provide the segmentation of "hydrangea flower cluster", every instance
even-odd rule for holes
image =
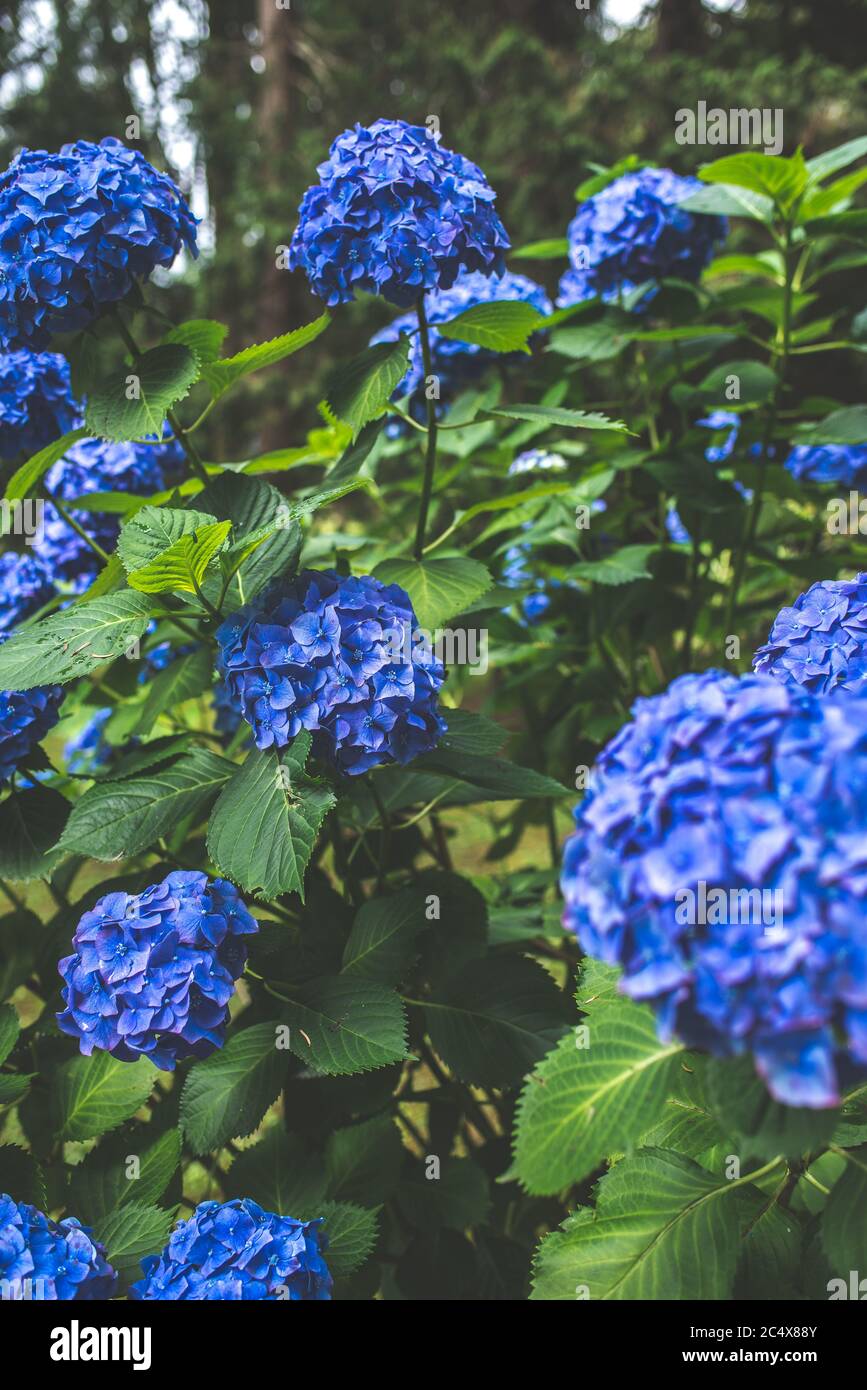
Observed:
[[[0,557],[0,640],[11,634],[12,630],[38,611],[54,597],[55,593],[50,577],[43,564],[30,553],[11,551],[4,551]]]
[[[551,590],[560,587],[560,581],[552,579],[545,580],[531,572],[527,545],[518,544],[510,547],[506,552],[501,581],[508,587],[518,587],[533,586],[530,592],[525,595],[521,601],[521,611],[525,620],[531,624],[537,622],[550,607],[552,600]]]
[[[544,315],[552,314],[553,308],[543,288],[527,277],[507,272],[498,277],[475,272],[464,272],[452,287],[431,294],[425,305],[429,326],[432,371],[439,378],[440,400],[447,400],[501,355],[477,345],[445,337],[436,331],[435,324],[449,322],[468,309],[484,303],[507,301],[527,303]],[[412,335],[409,370],[394,392],[395,399],[407,395],[415,396],[425,381],[424,365],[416,315],[414,311],[398,318],[374,335],[370,343],[396,341],[401,334]]]
[[[137,895],[111,892],[81,917],[72,940],[74,953],[59,962],[65,1008],[58,1016],[60,1029],[78,1039],[81,1053],[88,1055],[99,1048],[126,1062],[145,1056],[163,1070],[172,1071],[177,1061],[187,1057],[204,1058],[223,1044],[234,983],[244,970],[248,950],[243,938],[258,928],[232,884],[200,872],[177,870]]]
[[[587,795],[575,811],[577,829],[566,845],[562,878],[566,925],[576,932],[585,950],[623,969],[623,991],[654,1006],[661,1035],[725,1056],[750,1051],[773,1096],[784,1103],[819,1108],[837,1104],[842,1084],[867,1067],[867,940],[861,926],[867,889],[867,702],[848,695],[829,701],[762,675],[737,676],[712,671],[678,678],[661,696],[636,701],[632,719],[602,752]]]
[[[820,581],[798,597],[793,606],[782,608],[774,621],[767,642],[757,650],[753,663],[754,670],[771,676],[784,683],[802,686],[819,695],[838,690],[849,690],[864,693],[867,688],[867,573],[861,573],[852,581]]]
[[[796,446],[789,453],[785,465],[790,474],[797,480],[821,484],[840,484],[846,487],[859,488],[867,482],[867,444],[854,445]]]
[[[148,496],[169,486],[183,467],[184,457],[180,444],[172,438],[161,444],[110,442],[95,438],[77,441],[62,459],[49,470],[46,480],[49,490],[62,501],[97,492],[116,491]],[[97,557],[87,544],[64,520],[49,502],[45,507],[42,539],[34,546],[37,554],[56,582],[67,582],[78,592],[87,587],[99,569]],[[116,514],[78,511],[73,509],[71,513],[87,533],[105,550],[113,551],[120,529],[120,519]]]
[[[90,1230],[73,1218],[55,1221],[34,1207],[22,1202],[16,1202],[7,1194],[0,1193],[0,1284],[9,1286],[9,1297],[16,1299],[30,1298],[37,1301],[107,1300],[115,1293],[117,1275],[106,1259],[104,1246],[92,1239]]]
[[[696,178],[678,176],[669,169],[645,168],[619,177],[580,205],[568,228],[570,268],[560,280],[558,306],[566,307],[593,297],[614,301],[647,283],[671,276],[696,281],[728,231],[724,217],[688,212],[678,205],[692,193],[704,187]]]
[[[305,1222],[265,1211],[247,1197],[222,1203],[212,1200],[200,1203],[190,1219],[179,1223],[161,1254],[142,1260],[143,1278],[130,1288],[132,1300],[244,1301],[330,1301],[333,1281],[322,1254],[328,1243],[319,1230],[321,1218]]]
[[[377,294],[404,308],[426,291],[450,288],[462,267],[487,274],[501,272],[509,238],[494,208],[495,195],[480,169],[460,154],[441,147],[438,134],[399,120],[379,119],[369,128],[358,125],[336,137],[327,160],[317,168],[321,182],[308,190],[300,204],[299,223],[290,245],[289,266],[305,270],[313,293],[332,306],[351,300],[360,291]]]
[[[253,729],[258,748],[286,746],[303,728],[312,732],[314,755],[327,759],[345,774],[356,775],[387,762],[405,763],[434,747],[446,728],[438,710],[438,692],[444,680],[444,668],[418,627],[408,594],[396,584],[384,585],[371,576],[343,577],[333,571],[304,571],[294,580],[280,581],[217,629],[218,665],[237,709]]]
[[[508,471],[510,475],[518,475],[529,472],[546,471],[564,471],[567,467],[567,463],[561,454],[542,448],[535,448],[523,452],[516,457],[510,465]]]
[[[18,351],[0,355],[0,459],[6,462],[26,459],[76,426],[80,418],[80,405],[72,396],[70,370],[65,358],[59,354]]]
[[[196,255],[196,221],[173,181],[153,168],[138,151],[130,150],[112,137],[95,144],[83,140],[63,147],[59,153],[24,149],[0,177],[0,349],[21,348],[43,349],[54,334],[85,329],[105,308],[125,298],[136,281],[147,279],[156,267],[170,265],[184,246]]]
[[[61,686],[52,685],[43,687],[35,687],[22,692],[0,691],[0,787],[10,782],[15,772],[26,767],[36,747],[57,723],[64,692]]]

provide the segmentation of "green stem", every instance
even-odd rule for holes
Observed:
[[[59,499],[43,482],[42,491],[46,499],[55,509],[66,525],[74,531],[97,556],[102,564],[107,564],[110,558],[107,552],[91,537]]]
[[[436,402],[427,394],[432,373],[432,362],[429,331],[423,293],[417,302],[417,311],[424,372],[427,415],[427,430],[424,472],[414,548],[414,558],[421,561],[424,550],[427,521],[431,498],[436,463],[437,435]]]
[[[782,245],[785,270],[785,280],[780,331],[773,350],[774,364],[777,368],[777,381],[768,412],[762,441],[757,481],[745,527],[735,561],[734,572],[726,610],[725,633],[730,634],[735,617],[739,593],[749,555],[755,542],[763,497],[767,465],[781,405],[790,353],[792,316],[793,278],[792,235],[791,226],[787,224]]]

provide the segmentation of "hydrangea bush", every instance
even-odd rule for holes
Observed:
[[[860,142],[812,158],[741,153],[702,166],[594,168],[557,225],[512,252],[509,199],[431,129],[387,117],[339,134],[284,235],[308,320],[224,356],[228,324],[207,317],[212,266],[192,267],[196,225],[175,184],[115,139],[20,155],[0,179],[0,446],[0,985],[0,1281],[44,1280],[45,1297],[212,1301],[501,1299],[826,1300],[861,1258],[867,1074],[867,751],[858,470],[867,424],[841,364],[857,334],[839,276],[850,273]],[[288,436],[264,451],[258,371],[307,394]]]

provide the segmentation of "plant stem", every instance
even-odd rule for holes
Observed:
[[[417,302],[417,311],[426,391],[427,429],[424,472],[414,548],[414,558],[420,561],[423,555],[428,513],[430,504],[436,462],[437,436],[436,403],[428,394],[427,390],[432,372],[432,363],[429,331],[423,293]]]
[[[108,554],[84,529],[60,500],[43,482],[41,486],[45,498],[55,509],[66,525],[74,531],[97,556],[102,564],[107,564],[110,558]]]

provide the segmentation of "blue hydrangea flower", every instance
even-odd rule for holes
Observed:
[[[823,484],[838,484],[855,489],[864,486],[867,481],[867,444],[851,445],[799,446],[792,448],[784,464],[790,473],[797,480]]]
[[[48,471],[46,480],[49,490],[64,502],[90,493],[116,491],[148,496],[171,485],[184,465],[183,449],[175,439],[169,439],[158,445],[85,439],[75,443],[64,457]],[[92,549],[64,520],[50,503],[45,504],[43,534],[33,549],[55,581],[70,584],[77,593],[87,587],[99,570],[99,561]],[[72,515],[97,544],[109,552],[114,549],[122,520],[117,514],[72,510]]]
[[[58,354],[20,351],[0,355],[0,461],[25,460],[79,424],[81,406],[72,396],[70,370],[65,358]]]
[[[818,695],[840,690],[856,691],[863,694],[867,688],[867,573],[861,573],[852,581],[819,581],[796,599],[793,606],[782,608],[774,621],[767,642],[756,652],[753,663],[754,670],[767,674],[784,683],[802,686]]]
[[[432,293],[426,303],[426,315],[429,322],[432,372],[439,378],[440,400],[448,400],[502,355],[476,345],[445,337],[436,331],[436,324],[450,321],[468,309],[484,303],[507,301],[526,302],[543,315],[551,315],[553,308],[543,288],[527,277],[507,272],[498,277],[475,272],[463,272],[451,288]],[[398,318],[374,335],[370,343],[396,341],[401,334],[412,335],[409,370],[394,392],[395,398],[416,394],[424,384],[425,374],[417,317],[414,311]],[[507,360],[521,354],[507,354]]]
[[[728,231],[725,219],[714,215],[690,213],[678,206],[687,196],[705,186],[692,177],[684,178],[667,169],[645,168],[619,177],[580,205],[568,229],[570,268],[561,278],[557,303],[562,308],[594,297],[613,302],[647,283],[670,277],[696,281]]]
[[[508,471],[510,475],[518,475],[529,472],[546,471],[564,471],[567,466],[566,460],[558,453],[542,448],[534,448],[521,453],[511,463]]]
[[[521,611],[527,623],[532,624],[538,621],[550,607],[552,600],[552,590],[560,587],[560,581],[553,579],[544,580],[541,576],[533,574],[530,567],[528,547],[524,543],[509,547],[505,554],[502,575],[502,583],[508,587],[523,588],[531,584],[531,590],[521,599]]]
[[[107,307],[125,298],[136,282],[146,280],[157,266],[169,266],[184,246],[196,255],[195,219],[173,181],[153,168],[138,151],[130,150],[111,137],[96,145],[83,140],[63,147],[59,153],[24,149],[0,177],[0,348],[45,348],[53,335],[85,329]]]
[[[328,1243],[319,1230],[321,1218],[305,1222],[265,1211],[247,1197],[223,1203],[211,1200],[200,1203],[189,1220],[179,1222],[162,1254],[142,1260],[143,1278],[130,1288],[132,1300],[247,1301],[330,1301],[333,1281],[322,1254]]]
[[[290,245],[289,266],[305,270],[313,293],[332,306],[351,300],[358,291],[381,294],[391,302],[406,308],[426,291],[451,288],[461,268],[488,274],[501,272],[509,240],[494,208],[495,194],[478,168],[462,156],[439,145],[439,136],[399,120],[378,119],[369,129],[358,125],[336,137],[326,161],[317,168],[321,182],[307,190],[299,209],[300,219]]]
[[[229,1015],[228,1004],[248,956],[244,937],[258,929],[232,883],[199,872],[178,870],[138,895],[110,892],[82,917],[73,936],[73,954],[59,961],[65,1010],[57,1015],[60,1029],[78,1039],[81,1053],[89,1056],[96,1047],[126,1062],[146,1056],[159,1067],[170,1072],[180,1058],[207,1056],[223,1044]]]
[[[0,787],[9,782],[18,769],[25,769],[37,746],[57,723],[64,692],[61,686],[51,685],[43,687],[35,687],[22,692],[0,691]]]
[[[8,1280],[8,1297],[15,1300],[66,1301],[108,1300],[115,1294],[117,1275],[105,1257],[105,1248],[92,1238],[90,1230],[71,1217],[57,1222],[34,1207],[0,1192],[0,1284],[5,1288]]]
[[[835,1105],[850,1076],[867,1069],[867,938],[862,927],[867,886],[867,701],[848,694],[828,701],[760,674],[743,677],[713,671],[677,679],[662,695],[636,701],[632,719],[603,750],[575,819],[577,828],[565,847],[562,881],[566,926],[575,931],[585,951],[623,969],[622,990],[654,1007],[661,1035],[723,1056],[750,1052],[772,1095],[783,1103],[817,1108]]]
[[[356,775],[388,762],[405,763],[434,747],[446,727],[438,711],[438,691],[444,680],[444,668],[418,627],[408,594],[396,584],[384,585],[371,576],[343,577],[332,571],[304,571],[297,579],[279,582],[217,629],[218,665],[236,708],[253,728],[258,748],[286,746],[304,728],[313,734],[314,755],[330,760],[343,774]]]
[[[7,551],[0,554],[0,640],[9,635],[14,628],[45,606],[55,595],[55,589],[43,564],[30,553]]]

